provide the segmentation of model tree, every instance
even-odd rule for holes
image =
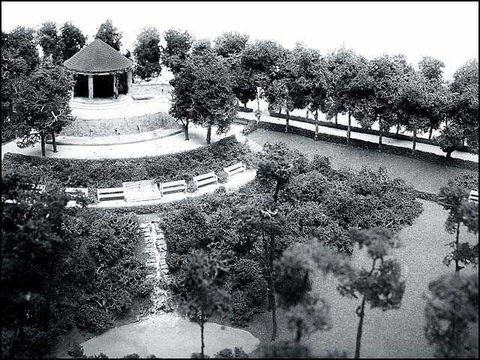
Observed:
[[[163,64],[169,68],[175,76],[182,68],[185,62],[188,57],[189,52],[194,40],[192,35],[186,31],[182,31],[175,29],[171,29],[164,32],[164,37],[166,44],[162,49],[162,58]]]
[[[361,303],[356,310],[356,314],[359,318],[356,340],[355,358],[360,358],[361,341],[363,330],[363,325],[365,314],[365,307],[368,302],[371,308],[378,308],[384,311],[395,309],[400,307],[405,287],[405,282],[401,280],[401,271],[400,264],[394,259],[386,258],[390,254],[390,250],[398,246],[398,244],[391,231],[381,228],[374,228],[366,230],[355,230],[351,232],[352,241],[358,245],[360,249],[365,247],[372,262],[369,270],[362,268],[358,269],[353,267],[343,275],[339,277],[340,281],[338,288],[341,295],[351,297],[357,299],[361,299]]]
[[[175,287],[180,291],[178,296],[180,303],[179,310],[200,326],[201,334],[201,358],[204,358],[204,328],[206,323],[212,316],[225,314],[230,309],[228,293],[223,288],[223,284],[224,278],[228,271],[226,262],[199,250],[193,252],[186,260],[182,268]]]
[[[435,349],[434,356],[442,358],[478,358],[478,336],[474,335],[478,328],[478,274],[462,275],[456,273],[444,275],[429,284],[429,293],[425,310],[426,323],[425,330],[425,334],[428,341]]]
[[[56,23],[52,21],[48,21],[43,23],[37,33],[37,36],[39,44],[42,48],[44,56],[44,58],[51,58],[54,63],[60,63],[62,60],[61,47],[60,40]]]
[[[38,141],[41,142],[42,157],[46,155],[45,146],[46,136],[50,134],[54,143],[54,151],[56,151],[55,144],[55,133],[60,131],[72,118],[70,114],[69,102],[72,85],[72,81],[70,76],[64,68],[60,66],[42,66],[24,81],[19,93],[17,100],[14,105],[14,111],[16,114],[16,122],[21,139],[17,143],[20,147],[24,147],[32,145]]]
[[[64,61],[68,59],[74,55],[84,47],[86,42],[86,38],[79,29],[70,22],[66,22],[60,30],[60,44],[62,56]]]
[[[161,71],[160,59],[161,53],[159,44],[161,39],[159,31],[153,27],[149,27],[143,29],[137,37],[137,39],[133,53],[136,60],[135,74],[139,76],[143,80],[150,80],[151,78],[159,76]]]
[[[108,19],[103,23],[101,24],[96,34],[95,38],[103,41],[115,49],[115,50],[120,51],[122,34],[117,27],[115,27],[110,19]]]

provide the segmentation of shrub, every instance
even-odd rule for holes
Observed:
[[[308,173],[299,175],[294,178],[290,183],[287,189],[287,195],[291,200],[322,202],[324,193],[329,184],[327,178],[319,172],[313,171]]]
[[[222,184],[228,182],[229,178],[228,174],[223,170],[221,170],[217,172],[218,182]]]

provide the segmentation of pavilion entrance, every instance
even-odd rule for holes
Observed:
[[[93,78],[93,83],[94,95],[93,93],[94,98],[110,98],[114,96],[114,85],[113,83],[114,79],[114,75],[94,75]]]
[[[85,75],[75,75],[74,98],[75,97],[88,97],[88,77]]]

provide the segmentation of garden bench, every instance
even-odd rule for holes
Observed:
[[[142,180],[144,181],[128,182],[123,182],[123,187],[124,191],[125,199],[128,202],[153,200],[160,199],[162,196],[157,185],[156,184],[155,180]]]
[[[160,184],[160,191],[162,197],[166,192],[182,192],[186,193],[187,191],[187,184],[185,180],[180,180],[176,181],[170,182]]]
[[[228,177],[230,177],[238,173],[247,171],[246,170],[246,168],[245,164],[242,163],[244,162],[239,162],[239,163],[223,168],[226,174],[227,172]]]
[[[470,192],[468,200],[471,201],[478,203],[478,191],[474,190],[470,190],[472,191]]]
[[[97,189],[97,195],[98,201],[111,200],[124,200],[124,190],[123,186],[118,188],[105,188]]]
[[[218,179],[217,175],[213,172],[193,177],[194,184],[195,184],[197,188],[210,184],[218,184]]]
[[[27,183],[22,185],[27,186],[31,189],[29,190],[37,191],[41,193],[45,192],[45,185],[37,185],[29,183]]]

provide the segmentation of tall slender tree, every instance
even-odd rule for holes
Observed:
[[[97,31],[95,38],[100,39],[115,49],[115,50],[120,51],[121,45],[122,34],[117,27],[115,27],[110,19],[108,19],[103,23],[101,24]]]
[[[189,55],[190,50],[194,40],[193,36],[187,31],[183,31],[176,29],[170,29],[164,32],[164,38],[166,45],[162,49],[162,58],[163,64],[171,70],[174,75],[180,71]]]
[[[77,27],[70,22],[66,22],[60,29],[60,43],[62,55],[64,61],[73,56],[84,47],[86,42],[86,38],[78,27]]]
[[[136,61],[135,72],[142,80],[149,80],[153,77],[159,76],[161,72],[160,57],[161,56],[160,45],[159,45],[161,38],[159,31],[154,27],[149,27],[143,29],[137,37],[133,53]]]

